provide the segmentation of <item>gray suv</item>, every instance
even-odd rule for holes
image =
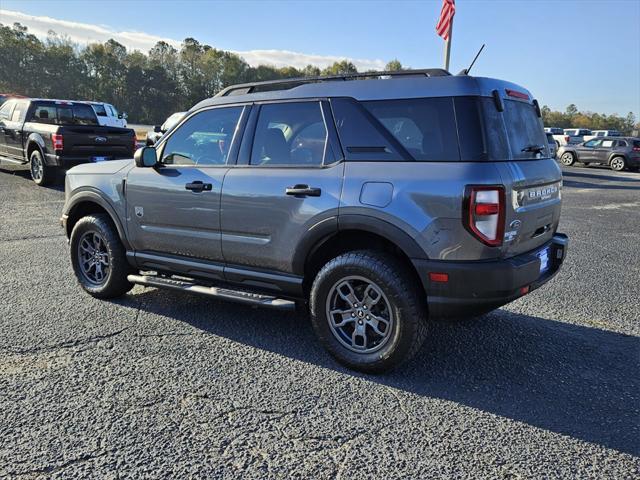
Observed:
[[[75,167],[68,172],[62,223],[70,240],[71,262],[81,287],[96,298],[110,298],[125,294],[136,284],[200,294],[283,310],[307,305],[319,340],[338,361],[359,371],[378,372],[387,370],[416,354],[427,334],[427,320],[480,315],[533,291],[555,275],[566,256],[567,237],[557,232],[561,206],[561,171],[549,152],[538,105],[525,88],[499,80],[458,75],[437,69],[300,79],[233,86],[195,106],[156,146],[138,149],[134,161],[113,161]]]

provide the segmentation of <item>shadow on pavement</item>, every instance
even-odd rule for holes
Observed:
[[[640,190],[640,185],[636,186],[618,185],[614,185],[598,183],[591,183],[580,181],[575,181],[564,179],[563,182],[563,187],[586,189],[593,189],[616,190]]]
[[[563,177],[577,177],[589,179],[596,179],[615,182],[624,183],[631,182],[636,183],[640,183],[640,178],[627,178],[611,175],[592,174],[563,170]],[[627,172],[622,172],[623,174]]]
[[[57,172],[57,173],[52,183],[44,187],[37,187],[31,178],[31,174],[28,167],[20,168],[5,168],[4,166],[0,166],[0,173],[5,174],[13,175],[28,180],[32,184],[34,188],[46,188],[57,191],[63,192],[64,190],[65,172]]]
[[[378,376],[368,376],[345,369],[332,360],[317,342],[306,315],[270,311],[173,292],[146,289],[142,294],[127,296],[117,302],[133,307],[141,304],[143,310],[176,319],[206,332],[261,349],[422,396],[443,399],[630,454],[640,455],[640,375],[640,338],[501,310],[476,319],[432,323],[429,338],[415,359],[391,373]]]

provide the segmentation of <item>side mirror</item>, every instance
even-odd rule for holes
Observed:
[[[134,157],[135,163],[137,167],[146,168],[154,167],[158,164],[157,153],[155,147],[146,146],[141,148],[140,148],[135,152]]]
[[[156,133],[162,133],[161,126],[159,125],[155,125],[153,131]]]

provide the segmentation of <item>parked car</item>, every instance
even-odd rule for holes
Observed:
[[[622,135],[620,131],[614,130],[594,130],[591,135],[585,135],[584,137],[584,141],[586,141],[590,140],[594,138],[607,137],[618,137]]]
[[[549,132],[548,132],[544,135],[546,135],[548,146],[550,153],[551,158],[555,158],[556,154],[558,150],[558,145],[556,139],[555,139],[553,134]]]
[[[113,105],[107,103],[97,102],[84,102],[90,105],[94,109],[100,125],[124,128],[127,128],[127,113],[119,113]]]
[[[613,170],[617,171],[621,171],[627,168],[631,170],[637,171],[640,166],[640,138],[628,137],[605,137],[592,139],[579,145],[567,145],[561,148],[558,155],[562,164],[566,166],[571,166],[576,162],[580,162],[586,165],[593,163],[607,165]]]
[[[30,164],[31,176],[36,184],[45,185],[51,182],[55,175],[55,170],[60,167],[66,168],[81,163],[126,158],[131,158],[136,147],[134,130],[100,126],[94,111],[88,104],[78,102],[44,99],[10,99],[0,107],[0,159],[19,164]]]
[[[579,144],[585,141],[584,138],[585,135],[591,135],[591,131],[587,129],[564,129],[564,133],[566,138],[564,145],[569,144]]]
[[[153,131],[147,132],[146,139],[146,145],[151,146],[155,144],[164,134],[176,125],[185,116],[186,112],[176,112],[169,116],[161,126],[155,125]]]
[[[81,288],[98,299],[121,296],[137,284],[206,295],[266,307],[290,309],[298,302],[308,302],[314,330],[322,344],[338,361],[354,369],[370,372],[386,371],[415,354],[426,336],[425,319],[481,315],[539,288],[558,272],[566,253],[568,238],[557,231],[561,207],[561,170],[549,153],[537,103],[526,89],[501,80],[450,75],[446,70],[401,71],[378,78],[375,73],[238,85],[192,107],[185,119],[154,146],[138,149],[135,160],[76,166],[67,173],[62,223],[70,242],[70,259]]]

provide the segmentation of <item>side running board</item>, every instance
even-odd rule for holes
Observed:
[[[295,302],[277,297],[249,292],[216,287],[211,287],[184,280],[178,280],[164,277],[141,275],[128,275],[127,279],[133,283],[152,287],[169,289],[199,294],[252,305],[285,310],[291,310],[295,309]]]

